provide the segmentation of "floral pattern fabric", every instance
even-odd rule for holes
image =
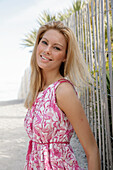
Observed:
[[[58,106],[56,102],[56,95],[55,93],[56,89],[60,83],[67,82],[71,82],[63,78],[63,80],[59,80],[56,82],[50,85],[44,90],[40,92],[39,92],[38,96],[33,104],[31,109],[27,112],[24,122],[25,128],[30,139],[29,143],[28,150],[26,157],[25,170],[77,170],[81,170],[81,168],[79,167],[73,151],[69,143],[72,136],[74,130],[73,130],[72,126],[66,116],[61,110]]]

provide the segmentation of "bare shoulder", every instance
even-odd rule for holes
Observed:
[[[64,82],[62,83],[58,86],[58,87],[56,91],[56,95],[57,103],[61,108],[64,104],[65,106],[68,102],[69,105],[70,102],[73,103],[73,101],[76,102],[78,101],[78,96],[77,98],[76,92],[73,86],[74,85],[72,85],[68,82]]]
[[[64,82],[60,84],[57,88],[56,92],[57,96],[61,97],[59,96],[63,97],[62,96],[64,97],[68,95],[73,95],[71,94],[76,95],[76,93],[73,85],[72,85],[68,82]]]

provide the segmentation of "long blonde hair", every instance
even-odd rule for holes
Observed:
[[[78,87],[82,87],[83,85],[88,84],[88,80],[91,80],[91,77],[88,71],[88,68],[80,52],[78,44],[74,34],[72,30],[64,25],[61,21],[52,21],[40,27],[37,34],[36,40],[32,54],[31,59],[31,72],[30,83],[29,92],[25,101],[25,107],[30,109],[37,96],[42,87],[43,78],[42,75],[41,70],[38,66],[36,60],[36,50],[39,43],[45,32],[49,30],[50,29],[54,29],[58,31],[63,34],[66,40],[67,44],[67,48],[66,53],[67,55],[65,63],[62,63],[59,72],[60,70],[60,74],[64,77],[68,77],[71,82],[76,86]]]

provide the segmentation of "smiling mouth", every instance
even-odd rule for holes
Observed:
[[[52,59],[45,58],[44,56],[40,55],[42,59],[48,61],[52,61]]]

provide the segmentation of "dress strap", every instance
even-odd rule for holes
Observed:
[[[71,84],[72,85],[77,96],[78,96],[78,94],[75,88],[75,87],[71,81],[67,79],[63,78],[61,79],[59,79],[55,84],[55,92],[57,88],[61,83],[62,83],[66,82]]]

